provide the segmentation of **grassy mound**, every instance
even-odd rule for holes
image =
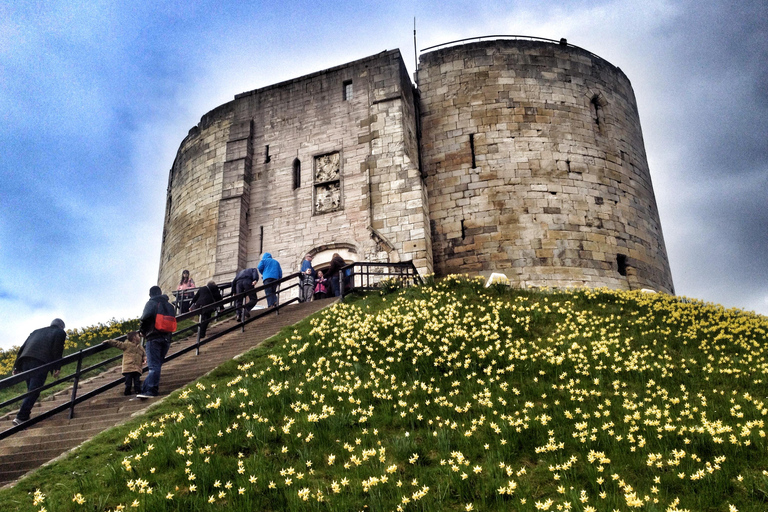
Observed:
[[[581,290],[568,293],[527,292],[495,286],[486,291],[479,280],[448,278],[433,285],[355,299],[333,307],[301,323],[165,401],[147,417],[105,433],[64,460],[43,469],[0,496],[0,510],[96,511],[109,510],[334,510],[575,510],[675,510],[760,511],[768,509],[768,465],[764,420],[768,407],[765,393],[767,317],[662,295],[602,290]]]

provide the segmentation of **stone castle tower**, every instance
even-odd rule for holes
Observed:
[[[287,272],[297,271],[304,253],[315,254],[314,264],[321,267],[337,251],[348,261],[413,261],[421,273],[504,273],[519,286],[605,286],[621,289],[649,288],[674,294],[672,280],[646,158],[636,103],[630,82],[620,70],[592,53],[566,43],[516,38],[448,45],[421,54],[414,88],[398,50],[387,51],[357,61],[242,94],[204,115],[182,142],[169,175],[159,281],[165,292],[175,289],[182,270],[189,269],[199,285],[211,278],[221,283],[231,280],[238,269],[256,266],[263,252],[271,252]]]

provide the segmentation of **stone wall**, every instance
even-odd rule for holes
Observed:
[[[454,46],[421,55],[418,74],[422,114],[422,165],[427,178],[434,264],[436,274],[504,272],[513,282],[531,286],[605,286],[621,289],[649,288],[674,293],[673,285],[648,168],[636,104],[630,82],[620,70],[591,53],[566,45],[520,40],[501,40]]]
[[[563,44],[521,40],[498,40],[448,47],[421,55],[416,92],[398,51],[386,51],[357,61],[242,94],[206,114],[183,141],[170,173],[159,282],[166,293],[176,288],[181,271],[188,268],[199,286],[213,277],[219,283],[230,281],[238,269],[256,265],[265,251],[281,262],[285,274],[298,270],[303,254],[314,253],[316,266],[329,262],[331,252],[341,252],[347,261],[413,261],[421,274],[480,273],[502,272],[522,286],[605,286],[622,289],[646,288],[674,292],[645,152],[636,104],[630,82],[620,70],[589,52]]]
[[[167,215],[166,232],[185,233],[190,223],[177,213],[204,207],[210,223],[204,240],[198,229],[181,236],[186,243],[164,244],[159,281],[165,292],[175,288],[174,276],[188,266],[199,285],[213,277],[218,283],[231,280],[237,269],[258,265],[262,252],[270,252],[282,265],[284,274],[297,271],[304,253],[319,254],[315,264],[327,261],[331,252],[343,252],[348,260],[373,261],[414,261],[422,273],[432,272],[426,194],[420,178],[412,86],[398,51],[388,51],[338,67],[235,96],[235,100],[207,114],[183,143],[171,173],[170,195],[174,204]],[[208,141],[207,151],[217,157],[194,160],[185,155],[197,154],[200,140]],[[200,251],[200,265],[191,255]],[[184,182],[178,181],[178,176],[188,176]],[[205,202],[195,196],[205,193]]]
[[[216,110],[216,115],[203,119],[199,126],[193,128],[181,145],[169,174],[166,207],[158,282],[164,292],[169,293],[178,286],[182,270],[188,269],[198,285],[202,285],[214,275],[217,246],[217,233],[224,166],[232,116],[232,111],[225,106]]]

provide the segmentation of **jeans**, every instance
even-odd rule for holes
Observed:
[[[23,400],[16,417],[19,421],[26,421],[30,419],[31,411],[41,392],[37,391],[28,396]],[[47,372],[40,372],[31,376],[26,382],[28,392],[39,388],[44,385],[47,378]],[[18,367],[19,372],[28,371],[43,365],[45,363],[37,359],[23,358]]]
[[[140,379],[141,373],[139,372],[130,372],[124,373],[125,379],[125,390],[124,394],[129,395],[133,386],[134,392],[139,393],[141,389],[141,383]]]
[[[266,286],[264,290],[266,295],[267,303],[268,307],[272,307],[272,306],[277,304],[277,297],[275,293],[276,289],[276,285],[271,285],[269,284],[277,280],[273,278],[268,278],[263,280],[264,285]]]
[[[147,360],[149,371],[142,387],[142,394],[157,396],[158,392],[162,365],[169,349],[170,344],[167,338],[163,337],[159,337],[146,340],[146,350]]]
[[[340,295],[341,290],[340,289],[340,285],[339,274],[335,274],[337,275],[332,276],[330,280],[334,296],[339,297]]]

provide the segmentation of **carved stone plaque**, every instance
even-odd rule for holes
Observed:
[[[315,183],[318,183],[339,180],[340,174],[340,154],[337,152],[316,157],[315,162]]]
[[[340,190],[339,181],[331,182],[315,186],[315,213],[324,213],[334,211],[340,209]]]

